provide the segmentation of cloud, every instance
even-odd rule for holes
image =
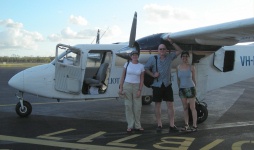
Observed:
[[[148,4],[144,5],[143,9],[144,13],[144,21],[142,21],[146,23],[140,25],[139,28],[146,28],[148,32],[149,33],[145,33],[139,32],[140,35],[144,36],[148,34],[160,33],[167,32],[173,32],[185,30],[196,26],[196,19],[198,18],[196,13],[189,9],[184,8],[184,7],[180,8],[174,7],[170,5],[164,5],[158,4],[152,3],[154,4]]]
[[[60,41],[66,39],[94,39],[97,35],[98,28],[91,29],[87,29],[76,31],[75,31],[69,27],[67,27],[63,29],[60,34],[52,34],[47,37],[50,40],[56,42],[56,41]],[[121,35],[122,32],[119,26],[118,26],[115,25],[110,28],[106,30],[100,30],[100,36],[103,36],[103,38],[113,38],[118,36]]]
[[[87,39],[94,38],[97,34],[97,30],[99,29],[85,29],[87,30],[82,30],[78,32],[77,33],[76,37],[79,38],[83,39]]]
[[[101,31],[101,35],[102,34],[105,32],[106,33],[102,36],[109,37],[114,37],[118,36],[122,34],[122,31],[120,27],[116,25],[111,26],[113,27],[107,28],[109,29],[105,31]]]
[[[73,30],[69,27],[66,28],[61,31],[61,34],[64,39],[65,38],[69,39],[74,38],[75,38],[75,37],[77,33],[73,31],[71,31]]]
[[[8,19],[4,20],[0,20],[0,26],[2,26],[10,28],[23,28],[23,24],[21,23],[15,22],[11,19]]]
[[[68,27],[64,29],[61,32],[61,37],[65,39],[87,39],[95,37],[97,33],[97,29],[89,29],[77,31],[77,32],[72,30],[70,27]]]
[[[57,34],[52,34],[47,37],[50,41],[57,42],[62,40],[62,39],[61,35]]]
[[[74,39],[72,40],[79,39],[84,39],[91,40],[95,38],[97,34],[98,29],[102,29],[99,27],[95,27],[91,29],[91,28],[84,29],[84,27],[79,27],[70,25],[70,27],[67,27],[61,30],[60,33],[54,33],[48,36],[47,39],[54,42],[59,42],[65,40],[69,40]],[[113,25],[113,26],[106,30],[106,32],[102,30],[101,30],[100,34],[102,37],[102,35],[104,36],[103,39],[110,39],[114,37],[119,36],[122,32],[119,26]],[[76,16],[72,15],[69,17],[69,21],[71,24],[84,26],[88,24],[88,22],[85,18],[81,16]]]
[[[33,50],[37,48],[37,46],[36,42],[41,41],[43,41],[43,36],[40,34],[41,33],[28,31],[23,29],[23,25],[22,23],[14,22],[13,20],[9,19],[5,20],[0,20],[0,27],[4,28],[2,29],[4,30],[0,31],[0,48],[1,50],[12,49],[12,50],[19,49]]]
[[[69,18],[69,22],[73,24],[84,26],[88,24],[86,23],[88,23],[86,19],[81,16],[77,16],[71,15]]]
[[[161,22],[169,20],[167,19],[182,20],[188,20],[192,18],[193,13],[190,12],[183,9],[175,8],[168,5],[164,5],[152,4],[148,4],[144,6],[143,9],[146,12],[147,16],[147,20],[150,22]]]

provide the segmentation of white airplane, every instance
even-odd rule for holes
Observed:
[[[224,86],[243,80],[250,78],[254,76],[254,45],[236,45],[234,44],[254,41],[254,18],[236,21],[194,29],[172,33],[161,33],[148,36],[135,40],[137,19],[137,15],[135,12],[132,25],[129,43],[101,44],[81,44],[73,46],[62,44],[56,45],[56,54],[55,58],[51,63],[33,67],[22,71],[11,78],[8,83],[12,87],[18,90],[17,97],[20,100],[16,106],[16,113],[21,117],[26,117],[30,115],[32,111],[32,105],[23,99],[23,94],[27,93],[43,97],[55,99],[59,101],[64,99],[81,100],[90,100],[110,98],[118,98],[118,93],[119,83],[124,64],[127,60],[131,51],[136,50],[140,53],[139,62],[145,64],[150,56],[157,54],[157,47],[159,43],[164,42],[168,47],[169,50],[174,50],[166,40],[168,36],[184,50],[190,51],[190,63],[194,64],[196,68],[197,91],[198,99],[204,99],[206,92]],[[142,96],[143,104],[151,104],[152,88],[143,87]],[[178,94],[178,88],[176,80],[176,74],[173,68],[172,78],[174,93]],[[180,58],[177,58],[172,65],[174,69],[180,62]]]

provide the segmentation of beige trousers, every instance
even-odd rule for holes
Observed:
[[[126,119],[128,126],[127,128],[131,128],[131,129],[135,128],[136,129],[140,129],[141,127],[140,119],[141,113],[142,101],[141,96],[137,98],[137,94],[139,87],[139,83],[129,83],[125,82],[123,86],[123,91],[125,94],[124,102],[125,104],[125,111]]]

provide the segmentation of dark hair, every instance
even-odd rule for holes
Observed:
[[[184,51],[181,53],[181,58],[185,53],[188,57],[189,56],[189,52],[188,51]]]
[[[134,54],[138,54],[139,56],[139,52],[135,50],[131,52],[130,56],[132,56]]]

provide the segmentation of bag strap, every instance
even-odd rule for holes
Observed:
[[[156,63],[156,72],[158,72],[157,61],[157,55],[154,56]],[[157,80],[158,82],[158,77]]]
[[[156,72],[158,72],[157,63],[157,55],[153,56],[155,57],[156,63]]]
[[[130,61],[128,59],[127,64],[125,72],[124,80],[122,81],[124,81],[126,77],[127,69],[128,66]]]
[[[127,62],[127,65],[125,69],[125,73],[123,81],[123,84],[126,77],[127,68],[129,64],[129,59]],[[119,87],[120,89],[120,84]]]

